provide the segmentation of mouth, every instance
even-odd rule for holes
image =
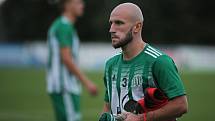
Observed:
[[[118,39],[120,38],[114,35],[111,35],[111,39]]]
[[[120,39],[117,37],[111,37],[111,39]]]

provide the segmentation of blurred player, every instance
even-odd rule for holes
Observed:
[[[106,89],[105,98],[105,103],[103,111],[111,114],[110,118],[115,117],[112,115],[122,114],[126,117],[125,121],[175,121],[179,117],[186,113],[188,109],[187,99],[185,95],[184,87],[177,71],[177,69],[173,61],[169,56],[145,42],[142,40],[141,33],[143,27],[143,23],[144,19],[142,13],[140,9],[137,5],[130,3],[123,3],[116,7],[112,12],[109,19],[110,25],[110,30],[112,41],[112,46],[115,48],[122,48],[122,54],[117,55],[108,60],[106,64],[105,71],[105,75],[104,80]],[[161,108],[144,114],[135,115],[135,114],[125,112],[123,107],[127,101],[132,99],[137,101],[144,96],[144,90],[148,87],[155,87],[161,89],[168,98],[169,102]],[[106,120],[108,116],[101,118]]]
[[[79,39],[74,25],[78,17],[82,16],[84,8],[84,4],[82,0],[60,0],[59,3],[61,7],[62,11],[62,15],[56,19],[50,28],[48,34],[49,59],[47,69],[47,83],[48,93],[50,94],[56,114],[57,121],[81,121],[80,106],[80,101],[81,87],[80,83],[88,90],[91,95],[96,95],[97,89],[95,85],[79,70],[78,65]]]

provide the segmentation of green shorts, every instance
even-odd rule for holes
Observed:
[[[61,94],[54,93],[50,94],[55,112],[56,117],[57,121],[81,121],[80,106],[80,95],[70,94],[72,93],[67,93]]]

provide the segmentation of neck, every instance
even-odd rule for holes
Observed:
[[[122,46],[123,58],[125,60],[130,60],[135,57],[141,52],[143,51],[141,50],[143,50],[145,46],[145,42],[140,38],[141,39],[138,39],[134,40],[136,39],[133,40],[127,45],[123,47]]]
[[[75,23],[76,21],[76,17],[72,14],[68,12],[64,12],[63,15],[64,16],[68,18],[71,23]]]

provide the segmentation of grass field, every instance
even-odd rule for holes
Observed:
[[[54,121],[54,116],[51,105],[50,100],[46,93],[45,84],[45,74],[44,70],[34,69],[0,69],[0,121]],[[185,85],[187,91],[189,103],[189,113],[179,120],[182,121],[215,121],[215,87],[215,72],[183,72],[181,75]],[[98,97],[93,97],[93,98],[86,93],[86,90],[83,91],[82,99],[82,103],[83,121],[97,121],[101,110],[102,110],[104,89],[103,90],[103,86],[102,73],[90,72],[92,73],[87,73],[90,78],[94,80],[98,86],[100,92]]]

